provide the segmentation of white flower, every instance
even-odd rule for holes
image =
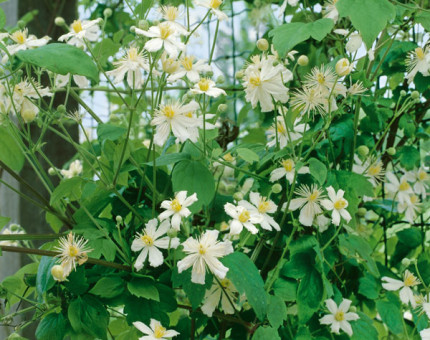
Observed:
[[[279,145],[280,149],[285,148],[289,143],[297,140],[301,138],[305,131],[306,124],[300,124],[298,119],[295,121],[292,129],[288,128],[288,130],[283,116],[280,108],[279,110],[281,114],[277,116],[276,123],[276,127],[271,128],[268,132],[269,134],[268,138],[273,139],[267,143],[267,147],[272,147],[276,145],[276,134],[278,137]],[[306,130],[308,130],[310,126],[307,126]]]
[[[244,81],[245,92],[246,94],[245,99],[252,104],[253,109],[260,103],[262,113],[263,112],[274,111],[274,101],[277,102],[285,103],[289,100],[288,89],[284,84],[284,83],[292,80],[292,73],[289,71],[281,64],[273,66],[274,59],[264,58],[258,66],[251,64],[245,72]]]
[[[179,71],[180,67],[180,62],[175,58],[171,57],[166,53],[168,52],[163,52],[160,59],[163,72],[164,72],[171,75]],[[169,78],[166,79],[169,81]]]
[[[382,282],[382,287],[389,291],[396,291],[400,289],[399,295],[401,301],[405,304],[411,303],[412,307],[416,308],[416,301],[411,287],[418,285],[422,282],[418,279],[407,269],[404,274],[403,281],[395,279],[385,276],[381,278]]]
[[[428,329],[425,329],[421,331],[420,330],[420,335],[422,340],[430,340],[430,328],[426,328]]]
[[[421,211],[420,210],[420,203],[419,198],[415,195],[414,194],[409,196],[408,197],[404,202],[398,204],[398,209],[399,213],[403,213],[405,214],[405,218],[408,222],[412,224],[415,220],[417,216],[417,212]]]
[[[64,269],[64,277],[67,277],[73,269],[76,269],[76,262],[80,265],[86,262],[88,258],[87,253],[93,251],[86,246],[87,242],[89,242],[82,237],[73,235],[71,231],[66,237],[61,237],[59,240],[59,246],[53,247],[61,253],[55,256],[59,257],[62,265]]]
[[[143,323],[138,321],[133,323],[134,326],[146,336],[144,336],[139,338],[139,340],[166,340],[181,334],[174,330],[168,330],[162,326],[160,322],[154,319],[150,319],[150,327],[149,327]]]
[[[298,0],[284,0],[284,1],[280,7],[279,10],[278,14],[278,18],[281,19],[283,16],[285,12],[287,5],[287,4],[293,7],[297,6],[298,2]]]
[[[316,67],[312,69],[310,74],[306,75],[305,86],[310,89],[314,89],[323,94],[328,95],[332,90],[335,86],[336,82],[336,75],[333,71],[331,67],[322,65],[320,68]]]
[[[201,78],[198,83],[197,82],[191,90],[191,93],[198,94],[205,94],[212,97],[217,97],[221,95],[226,95],[226,92],[222,89],[218,88],[215,86],[215,82],[210,79],[206,78]]]
[[[156,126],[156,132],[154,138],[155,145],[163,146],[168,138],[171,131],[177,139],[177,142],[184,142],[189,139],[196,143],[198,136],[192,130],[199,126],[200,121],[194,117],[192,113],[200,107],[197,102],[193,101],[183,106],[180,102],[173,101],[166,104],[161,104],[159,108],[155,111],[155,115],[151,122],[151,126]]]
[[[344,298],[338,308],[337,304],[331,299],[329,299],[324,301],[327,308],[331,314],[326,315],[319,320],[321,324],[330,325],[331,332],[338,334],[340,329],[342,330],[350,336],[353,334],[352,328],[349,321],[354,321],[359,319],[359,315],[352,312],[348,312],[352,301]]]
[[[149,257],[149,264],[153,267],[157,267],[163,264],[164,258],[162,253],[158,248],[164,249],[175,248],[179,245],[179,238],[171,238],[167,236],[162,237],[170,228],[170,224],[169,220],[164,220],[157,229],[158,221],[157,219],[150,219],[142,233],[138,233],[131,246],[131,249],[136,252],[142,251],[136,260],[134,267],[138,271],[142,269],[147,257]]]
[[[324,18],[328,18],[333,20],[336,23],[339,17],[339,14],[335,4],[336,4],[338,0],[327,0],[329,1],[325,2],[323,11],[324,17]]]
[[[409,182],[415,182],[413,186],[413,189],[416,194],[421,196],[425,198],[427,194],[427,190],[429,186],[429,182],[430,178],[426,170],[422,167],[419,168],[419,169],[405,173]]]
[[[187,35],[189,33],[185,27],[181,24],[175,21],[181,17],[181,13],[179,11],[178,7],[172,6],[161,6],[159,10],[164,20],[167,20],[174,28],[177,32],[183,35]]]
[[[385,174],[385,170],[384,170],[382,161],[378,160],[367,159],[364,163],[361,161],[357,155],[354,156],[355,163],[353,166],[353,172],[363,175],[368,178],[373,187],[376,187],[380,181],[382,181]]]
[[[258,192],[251,192],[249,196],[252,204],[244,200],[239,201],[239,206],[242,206],[249,210],[251,214],[256,213],[261,218],[261,222],[259,222],[262,228],[270,231],[272,228],[280,232],[279,224],[269,215],[275,213],[277,209],[277,205],[271,200],[266,197],[261,196]]]
[[[411,83],[418,72],[422,73],[423,76],[429,76],[430,64],[430,49],[427,45],[425,48],[417,47],[414,51],[409,53],[407,58],[405,62],[407,67],[407,72],[406,78],[408,79],[408,83]]]
[[[83,169],[82,162],[79,160],[74,160],[70,165],[68,170],[63,169],[59,172],[67,179],[78,176],[82,173]]]
[[[362,45],[363,41],[361,35],[358,33],[354,33],[349,36],[349,39],[345,46],[345,49],[351,54],[356,52]]]
[[[306,185],[302,185],[294,192],[301,198],[296,198],[291,200],[290,204],[289,209],[293,211],[301,208],[299,219],[300,223],[306,226],[312,226],[315,217],[323,212],[320,206],[320,200],[324,197],[322,194],[322,190],[317,187],[318,186],[314,184],[310,187]]]
[[[217,16],[218,20],[223,20],[228,19],[228,16],[218,8],[223,4],[223,0],[194,0],[195,4],[209,9],[213,14]]]
[[[346,76],[352,72],[354,65],[350,63],[348,59],[346,58],[343,58],[339,59],[335,66],[336,73],[341,77],[342,77]]]
[[[78,47],[86,47],[85,40],[92,42],[96,41],[99,37],[100,31],[99,27],[100,19],[99,19],[89,21],[85,20],[84,21],[78,20],[74,20],[70,27],[70,32],[59,37],[58,41],[65,41],[69,44]]]
[[[285,176],[285,177],[291,185],[294,179],[295,171],[295,162],[291,159],[284,159],[279,162],[282,166],[282,167],[275,169],[271,172],[270,179],[271,183],[272,182],[276,181]],[[305,166],[302,166],[297,172],[298,174],[302,174],[309,173],[309,168]]]
[[[225,212],[234,220],[231,220],[229,224],[230,228],[230,234],[235,235],[240,234],[244,227],[253,234],[257,234],[258,230],[255,226],[255,224],[261,223],[263,219],[257,211],[255,211],[255,207],[250,212],[244,205],[244,201],[240,201],[238,207],[230,203],[225,203],[224,208]]]
[[[77,75],[73,75],[73,77],[70,73],[65,75],[57,74],[55,75],[55,79],[54,83],[56,88],[61,88],[65,87],[69,84],[71,75],[74,81],[78,86],[80,88],[84,88],[88,87],[89,83],[88,79],[84,76]]]
[[[145,43],[144,48],[149,52],[154,52],[158,51],[164,47],[165,51],[171,56],[176,56],[179,51],[185,50],[185,46],[179,39],[179,33],[169,21],[160,23],[156,26],[151,26],[148,31],[143,30],[138,28],[134,28],[134,32],[137,34],[143,35],[150,38],[152,38]]]
[[[143,51],[139,51],[136,47],[130,47],[127,51],[124,57],[120,60],[112,63],[117,67],[115,69],[105,73],[109,76],[114,76],[114,83],[118,83],[122,81],[127,73],[127,82],[130,87],[136,88],[142,86],[143,82],[142,69],[149,72],[149,66],[148,61],[146,55]]]
[[[175,81],[186,76],[190,81],[194,83],[198,82],[200,78],[199,74],[201,73],[208,72],[212,71],[212,67],[203,60],[199,60],[194,63],[194,56],[182,56],[180,62],[182,68],[167,78],[170,81]]]
[[[46,36],[38,40],[35,35],[28,35],[28,30],[27,28],[23,30],[18,30],[11,34],[9,34],[10,39],[16,43],[5,47],[10,55],[13,55],[20,51],[35,48],[46,45],[51,39],[50,37]],[[3,57],[2,62],[5,63],[8,61],[9,56],[7,54]]]
[[[201,308],[202,312],[207,316],[212,317],[214,311],[218,306],[221,300],[221,305],[222,309],[225,314],[234,314],[235,308],[238,309],[237,305],[234,302],[236,300],[236,296],[238,292],[233,283],[229,279],[225,278],[220,281],[220,285],[215,278],[210,289],[206,291],[203,304]],[[234,307],[232,306],[232,301],[234,305]]]
[[[386,172],[386,176],[389,182],[386,183],[385,187],[388,193],[392,194],[390,195],[395,195],[396,199],[401,203],[402,203],[406,202],[410,194],[414,194],[411,187],[407,180],[408,176],[404,175],[399,181],[395,175],[391,172]]]
[[[171,217],[171,224],[173,229],[179,230],[182,217],[188,217],[192,212],[187,208],[197,201],[197,194],[195,193],[188,197],[187,196],[187,191],[181,191],[176,194],[174,200],[166,200],[161,203],[161,208],[167,209],[159,215],[160,222]]]
[[[292,97],[291,104],[294,109],[300,110],[302,115],[306,114],[309,115],[311,113],[315,114],[315,112],[319,114],[324,115],[328,110],[325,99],[321,92],[314,88],[309,88],[305,86],[301,90],[297,90]]]
[[[177,263],[178,271],[180,273],[192,266],[192,272],[191,281],[198,284],[204,284],[205,280],[206,264],[210,272],[211,272],[221,279],[224,279],[229,269],[222,264],[218,259],[233,252],[232,242],[228,240],[221,242],[217,241],[219,232],[216,230],[207,230],[199,239],[189,238],[182,244],[184,248],[184,252],[190,254]]]
[[[351,216],[346,209],[348,206],[348,201],[343,198],[344,194],[344,190],[340,190],[336,193],[333,187],[331,186],[327,188],[326,187],[329,199],[323,199],[320,204],[326,209],[332,212],[332,223],[338,227],[342,216],[346,220],[347,224],[351,219]]]
[[[65,272],[63,265],[54,265],[51,269],[51,274],[54,280],[60,282],[68,281],[67,279],[68,273]]]

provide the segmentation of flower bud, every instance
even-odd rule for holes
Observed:
[[[356,33],[351,35],[345,47],[346,49],[349,53],[353,53],[357,51],[361,46],[363,42],[362,38],[360,34]]]
[[[48,170],[48,174],[51,176],[54,176],[56,174],[56,170],[52,167],[51,166]]]
[[[396,149],[393,147],[391,147],[386,150],[386,151],[388,155],[392,156],[396,154]]]
[[[117,216],[116,217],[116,221],[119,225],[120,224],[123,222],[123,218],[119,215]]]
[[[300,55],[297,61],[297,64],[300,66],[307,66],[309,63],[309,58],[305,55]]]
[[[54,265],[51,269],[51,273],[54,279],[54,280],[59,281],[61,282],[66,280],[65,272],[64,271],[64,267],[60,265]]]
[[[21,110],[21,116],[24,122],[27,123],[31,123],[36,117],[37,113],[34,109],[30,107],[26,107]]]
[[[154,20],[153,23],[154,26],[158,26],[160,23],[160,21],[156,20]]]
[[[216,83],[219,84],[223,84],[225,81],[225,77],[222,75],[221,75],[216,79]]]
[[[263,38],[257,41],[257,45],[256,43],[258,49],[263,52],[268,50],[269,46],[269,44],[267,40]]]
[[[409,266],[411,263],[410,259],[406,258],[404,258],[403,260],[402,258],[401,264],[406,267],[410,267]]]
[[[64,26],[66,24],[64,18],[62,17],[56,17],[54,23],[55,21],[55,25],[60,26]]]
[[[241,80],[244,76],[244,74],[243,70],[240,70],[236,72],[235,77],[237,80]]]
[[[358,147],[357,151],[359,155],[363,157],[368,155],[369,151],[369,148],[366,146],[364,145],[362,145]]]
[[[209,71],[205,73],[206,77],[208,78],[212,78],[214,74],[213,71]]]
[[[355,306],[351,306],[349,309],[350,312],[355,313],[357,310]]]
[[[20,19],[17,23],[17,26],[21,29],[25,28],[26,24],[25,21],[21,20]]]
[[[415,92],[414,90],[411,94],[411,98],[414,99],[419,99],[420,95],[420,94],[419,92],[415,90]]]
[[[167,236],[170,238],[175,238],[177,236],[178,232],[176,229],[172,228],[170,228],[167,232]]]
[[[227,111],[228,107],[226,104],[220,104],[218,107],[218,111],[221,113],[223,113]]]
[[[106,8],[103,12],[104,17],[107,18],[111,17],[112,15],[112,9],[108,8]]]
[[[405,95],[406,97],[407,93],[405,90],[401,90],[400,92],[400,96],[404,97]]]
[[[149,22],[146,20],[140,20],[138,24],[138,27],[143,30],[148,30],[149,28]]]
[[[281,185],[278,183],[277,183],[272,186],[272,190],[271,191],[276,194],[280,193],[282,190],[282,185]]]
[[[367,211],[366,208],[362,207],[358,209],[357,212],[357,216],[362,217],[364,217]]]
[[[336,64],[335,69],[337,74],[341,77],[348,75],[352,70],[352,66],[347,58],[341,58]]]
[[[233,196],[234,200],[239,201],[243,200],[243,194],[240,192],[235,192]]]
[[[64,105],[60,105],[57,107],[57,111],[62,114],[64,114],[66,111],[66,107]]]

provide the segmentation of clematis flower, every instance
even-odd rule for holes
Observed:
[[[155,111],[155,115],[151,122],[151,125],[156,127],[156,132],[154,138],[155,145],[163,146],[168,138],[171,131],[177,139],[177,142],[184,142],[189,139],[194,142],[196,142],[198,138],[198,134],[193,133],[191,130],[199,126],[200,121],[193,116],[193,112],[197,110],[199,106],[197,102],[193,101],[185,105],[177,101],[172,101],[165,104],[161,104],[159,108]]]
[[[323,17],[326,18],[332,19],[335,23],[338,21],[339,15],[338,11],[336,7],[336,4],[338,0],[327,0],[329,1],[325,2],[323,10]]]
[[[224,20],[228,19],[228,16],[218,8],[223,4],[223,0],[194,0],[195,4],[209,9],[213,14],[217,16],[218,20]]]
[[[420,331],[420,335],[422,340],[430,340],[430,328],[426,328],[428,329],[424,329]]]
[[[200,238],[196,239],[189,237],[183,244],[184,250],[188,255],[177,263],[178,271],[180,273],[192,266],[192,272],[191,281],[198,284],[205,284],[206,265],[210,271],[220,279],[224,279],[229,269],[222,264],[218,259],[233,252],[232,242],[228,240],[221,242],[217,240],[219,231],[215,230],[207,230]]]
[[[270,181],[273,182],[278,180],[284,176],[291,185],[294,179],[296,169],[295,168],[295,162],[291,159],[284,159],[279,162],[283,166],[275,169],[271,172],[270,177]],[[309,168],[305,166],[303,166],[296,172],[299,174],[304,174],[309,173]]]
[[[330,313],[319,319],[320,323],[326,325],[331,325],[330,328],[332,333],[339,334],[340,329],[350,336],[354,335],[349,321],[354,321],[359,319],[359,315],[352,312],[348,312],[352,301],[344,298],[339,307],[332,298],[325,301],[326,306]]]
[[[199,60],[194,63],[194,56],[183,56],[180,60],[181,69],[176,72],[168,77],[168,81],[175,81],[182,78],[186,76],[190,81],[194,83],[198,82],[200,78],[199,74],[212,71],[212,67],[203,60]]]
[[[178,8],[179,7],[171,6],[161,6],[159,10],[164,20],[168,21],[174,28],[177,32],[183,35],[187,35],[189,33],[185,27],[181,24],[175,21],[182,16],[181,15],[181,14]]]
[[[187,196],[187,191],[181,191],[176,194],[174,200],[166,200],[161,203],[161,208],[167,209],[159,215],[160,221],[171,218],[171,224],[173,229],[180,230],[180,225],[182,217],[188,217],[192,212],[187,208],[197,201],[197,194],[195,193],[188,197]]]
[[[16,31],[8,35],[15,44],[9,45],[5,47],[10,55],[13,55],[20,51],[31,49],[43,46],[47,44],[51,39],[50,37],[46,36],[40,39],[39,39],[34,35],[28,35],[28,30],[26,27],[25,29]],[[2,58],[2,62],[5,63],[10,59],[8,53]]]
[[[221,95],[226,95],[226,92],[222,89],[218,88],[215,86],[215,82],[210,79],[206,78],[201,78],[194,86],[191,90],[191,93],[198,94],[205,94],[211,97],[215,97],[215,98]]]
[[[427,194],[427,190],[429,187],[429,182],[430,178],[427,172],[424,168],[425,167],[420,167],[420,168],[413,171],[410,171],[406,173],[406,179],[409,181],[414,183],[413,188],[414,192],[418,195],[423,196],[421,197],[425,198]]]
[[[276,126],[275,126],[269,130],[268,138],[271,139],[267,144],[268,147],[272,147],[276,145],[276,135],[278,136],[279,146],[281,149],[285,148],[288,144],[301,138],[305,131],[309,129],[305,124],[299,124],[300,119],[297,119],[294,123],[293,127],[287,129],[286,123],[284,118],[282,114],[283,108],[281,108],[277,111],[281,114],[277,116],[276,121]]]
[[[301,115],[310,115],[310,113],[315,114],[325,115],[328,110],[325,99],[321,92],[314,88],[309,88],[305,86],[301,90],[297,90],[292,97],[291,104],[293,108],[301,111]]]
[[[54,79],[55,87],[59,88],[63,88],[67,86],[69,84],[70,80],[71,77],[78,86],[80,88],[84,88],[88,87],[89,83],[88,79],[84,76],[76,75],[77,74],[71,75],[70,73],[65,75],[57,74],[56,74]]]
[[[79,160],[74,160],[70,165],[68,170],[62,169],[60,172],[64,177],[65,178],[69,179],[73,177],[79,176],[82,172],[83,170],[82,162]]]
[[[419,279],[418,279],[408,270],[406,270],[403,277],[403,281],[395,279],[385,276],[381,278],[382,282],[382,287],[389,291],[396,291],[400,289],[399,295],[401,301],[405,304],[411,303],[412,307],[415,308],[416,306],[416,301],[413,292],[411,288],[421,283]]]
[[[430,48],[427,46],[423,48],[418,47],[413,51],[409,53],[405,63],[407,67],[407,72],[406,78],[408,79],[408,83],[411,83],[418,72],[419,72],[424,76],[429,76],[430,64]]]
[[[136,328],[144,334],[144,336],[139,338],[139,340],[167,340],[180,334],[180,333],[174,330],[168,330],[162,326],[160,322],[154,319],[150,319],[150,327],[149,327],[143,323],[138,321],[132,323]]]
[[[300,223],[306,226],[312,226],[315,217],[323,212],[320,206],[320,201],[324,196],[322,190],[316,185],[314,184],[310,187],[306,185],[302,185],[294,192],[301,198],[296,198],[291,200],[290,204],[289,209],[293,211],[301,208],[299,218]]]
[[[340,190],[336,193],[333,187],[331,186],[327,188],[328,198],[330,199],[323,199],[320,204],[326,209],[332,212],[332,223],[338,227],[342,216],[346,220],[347,224],[351,219],[351,216],[346,209],[348,206],[348,201],[343,198],[344,194],[344,190]]]
[[[284,1],[280,7],[279,10],[278,14],[278,18],[281,19],[285,12],[287,5],[289,5],[293,7],[297,6],[298,2],[298,0],[284,0]]]
[[[202,312],[207,316],[212,317],[214,311],[218,306],[221,302],[222,311],[226,314],[234,314],[236,309],[238,309],[238,307],[234,302],[238,293],[237,289],[229,279],[225,278],[218,282],[215,278],[210,289],[206,291],[204,298],[204,302],[201,308]],[[233,301],[234,307],[233,307],[231,302]]]
[[[78,20],[74,20],[70,27],[70,32],[63,35],[58,38],[58,41],[65,41],[69,44],[81,48],[86,46],[85,40],[92,42],[96,41],[99,37],[100,31],[99,25],[102,19],[96,19],[91,21],[83,20],[85,21]]]
[[[405,214],[405,218],[408,222],[412,224],[415,220],[417,216],[417,212],[421,211],[420,210],[420,206],[421,206],[418,196],[414,194],[409,196],[408,197],[404,202],[398,204],[397,208],[400,213],[404,213]]]
[[[138,233],[131,246],[132,251],[136,252],[141,251],[134,265],[137,271],[141,270],[146,259],[149,258],[149,264],[153,267],[157,267],[163,264],[164,258],[162,253],[159,249],[177,248],[179,244],[179,238],[171,238],[167,236],[162,237],[170,228],[170,224],[169,220],[164,220],[157,229],[158,219],[150,219],[146,225],[142,233]]]
[[[386,183],[385,187],[388,193],[389,193],[394,196],[395,194],[396,199],[401,203],[407,202],[409,195],[413,194],[412,188],[411,187],[407,180],[409,176],[403,175],[400,180],[391,172],[386,172],[386,176],[389,182]]]
[[[171,56],[177,56],[179,52],[185,50],[185,46],[179,39],[179,32],[174,28],[176,27],[167,21],[158,24],[157,26],[151,26],[148,31],[143,30],[135,27],[132,28],[136,34],[145,36],[151,39],[145,43],[144,48],[149,52],[155,52],[160,50],[164,47],[165,51]]]
[[[271,200],[266,197],[261,196],[258,192],[251,192],[249,196],[252,204],[244,200],[239,201],[239,206],[245,207],[251,214],[254,213],[259,216],[260,216],[261,220],[259,223],[263,229],[270,230],[274,229],[280,232],[280,227],[278,223],[269,215],[275,213],[277,209],[277,205]]]
[[[139,51],[136,47],[130,47],[127,51],[125,55],[121,60],[113,62],[115,69],[105,73],[109,76],[114,76],[114,83],[118,83],[124,80],[125,75],[127,74],[127,82],[130,87],[136,88],[142,86],[143,84],[142,70],[150,71],[148,60],[145,53],[143,51]]]
[[[385,174],[385,170],[384,170],[382,161],[369,159],[363,163],[356,154],[354,158],[356,163],[353,166],[353,172],[364,175],[369,180],[373,187],[377,187],[378,183],[382,181]]]
[[[264,220],[256,210],[255,212],[255,207],[252,207],[251,210],[246,209],[249,208],[249,202],[248,205],[244,204],[245,201],[240,201],[238,207],[230,203],[226,203],[224,206],[225,211],[232,219],[229,224],[230,228],[230,234],[235,235],[240,234],[244,227],[253,234],[257,234],[258,230],[254,225],[260,223]]]

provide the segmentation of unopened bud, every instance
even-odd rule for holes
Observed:
[[[64,105],[60,105],[57,107],[57,111],[60,113],[64,114],[66,111],[66,107]]]
[[[352,67],[350,64],[349,60],[346,58],[341,58],[336,64],[335,69],[337,74],[341,77],[348,75],[352,71]]]
[[[367,146],[363,145],[362,145],[360,146],[359,146],[357,150],[359,155],[365,157],[363,156],[367,156],[369,152],[369,148]]]
[[[357,216],[362,217],[364,217],[367,211],[366,208],[362,207],[358,209],[357,212]]]
[[[228,107],[226,104],[220,104],[218,107],[218,111],[221,113],[223,113],[227,111]]]
[[[278,183],[277,183],[273,185],[272,188],[272,192],[276,194],[280,193],[282,190],[282,185],[281,185]]]
[[[48,174],[51,176],[54,176],[56,174],[56,170],[52,167],[51,166],[48,170]]]
[[[268,50],[269,46],[269,44],[267,40],[263,38],[257,41],[257,45],[256,43],[258,49],[263,52]]]
[[[27,109],[22,109],[21,112],[21,116],[24,122],[27,123],[31,123],[36,118],[37,112],[33,109],[35,108],[29,108]]]
[[[153,23],[154,26],[158,26],[160,23],[160,21],[156,20],[154,20]]]
[[[243,200],[243,194],[240,192],[235,192],[233,196],[234,200],[239,201]]]
[[[401,90],[400,92],[400,96],[404,97],[405,95],[406,97],[407,93],[405,90]]]
[[[117,216],[116,217],[116,221],[119,225],[120,224],[123,222],[123,218],[119,215]]]
[[[65,21],[63,17],[56,17],[54,23],[55,21],[55,25],[60,26],[65,26],[66,22],[65,24]]]
[[[216,82],[218,84],[223,84],[225,81],[225,77],[222,75],[221,75],[217,77]]]
[[[205,73],[206,77],[208,78],[212,78],[214,74],[213,71],[209,71]]]
[[[297,62],[299,66],[307,66],[309,63],[309,59],[306,55],[302,55],[298,58]]]
[[[17,26],[21,29],[23,29],[24,28],[26,24],[25,21],[21,20],[20,19],[17,23]]]
[[[106,8],[103,12],[104,17],[107,18],[111,17],[112,15],[112,9],[108,8]]]
[[[388,155],[392,156],[396,154],[396,149],[393,147],[391,147],[386,150],[386,151]]]
[[[140,20],[138,24],[138,27],[143,30],[148,30],[149,28],[149,22],[146,20]]]
[[[167,232],[167,236],[170,238],[175,238],[177,236],[178,232],[176,229],[172,228],[170,228]]]
[[[351,306],[349,309],[349,311],[355,313],[357,310],[358,309],[354,306]]]
[[[64,267],[61,265],[54,265],[51,269],[51,273],[54,279],[54,280],[59,281],[65,281],[66,277],[65,278]]]
[[[418,99],[420,97],[420,93],[419,92],[415,90],[415,92],[414,90],[411,94],[411,98],[414,99]]]
[[[406,267],[409,267],[411,263],[410,259],[406,258],[404,258],[403,260],[402,258],[401,264]]]
[[[236,72],[235,77],[237,80],[241,80],[244,76],[244,74],[243,70],[240,70]]]

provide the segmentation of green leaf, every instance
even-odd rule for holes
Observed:
[[[191,281],[191,268],[179,274],[176,267],[172,273],[172,281],[173,287],[178,287],[182,286],[182,288],[185,292],[192,305],[193,309],[195,309],[199,306],[203,299],[206,291],[212,284],[212,279],[209,280],[206,276],[206,285],[196,284]]]
[[[36,330],[35,336],[37,340],[61,340],[65,337],[66,331],[66,321],[62,313],[51,313],[41,320]]]
[[[277,329],[278,328],[282,325],[287,316],[287,310],[286,306],[284,302],[281,298],[276,296],[270,295],[269,297],[267,311],[267,317],[269,321],[273,328]]]
[[[376,329],[373,325],[373,320],[369,318],[365,313],[358,312],[360,319],[356,320],[357,321],[350,322],[353,330],[353,334],[350,340],[364,340],[362,339],[371,340],[377,340],[379,339],[378,335],[378,331]]]
[[[117,140],[126,134],[127,130],[126,128],[119,126],[106,123],[107,124],[99,124],[97,128],[97,133],[98,139],[101,143],[105,140],[117,141],[115,140]]]
[[[419,11],[415,17],[415,21],[423,26],[426,31],[430,32],[430,13],[427,11]]]
[[[336,4],[340,17],[349,17],[353,25],[361,34],[368,50],[372,45],[379,34],[386,26],[389,21],[395,18],[396,13],[395,8],[388,0],[339,0]]]
[[[17,57],[26,63],[41,67],[53,72],[64,75],[69,74],[74,74],[84,76],[92,79],[97,82],[98,80],[98,70],[92,59],[82,50],[72,45],[60,43],[53,43],[34,49],[30,49],[18,52]]]
[[[420,160],[421,159],[420,154],[416,147],[412,146],[403,146],[398,152],[396,156],[400,159],[400,164],[407,170],[412,170],[415,166],[419,166]]]
[[[273,289],[275,296],[278,296],[284,300],[289,302],[291,301],[295,301],[296,299],[296,293],[298,284],[296,280],[290,280],[282,278],[278,278],[274,283],[273,285]]]
[[[395,303],[391,301],[384,301],[380,300],[376,302],[376,308],[382,320],[387,326],[389,330],[396,334],[400,334],[403,332],[402,319],[401,313],[400,306]]]
[[[323,18],[309,23],[297,22],[285,24],[275,28],[269,32],[269,36],[273,38],[273,43],[275,48],[282,57],[295,46],[300,43],[307,40],[311,37],[317,41],[321,41],[331,31],[334,26],[333,20],[327,18]]]
[[[305,277],[308,273],[312,271],[315,263],[315,254],[313,250],[305,252],[295,253],[288,262],[284,264],[281,270],[280,274],[283,276],[298,279]]]
[[[281,338],[280,338],[277,330],[273,328],[269,327],[259,327],[252,337],[252,340],[269,340],[267,339],[274,340],[281,340]]]
[[[176,163],[181,161],[184,160],[190,160],[191,158],[190,154],[189,154],[185,152],[181,152],[181,153],[168,154],[160,156],[161,157],[156,158],[155,162],[157,167],[159,166],[163,166]],[[146,163],[149,165],[153,165],[153,161]]]
[[[138,278],[134,277],[129,283],[128,281],[127,287],[131,294],[135,295],[135,296],[153,300],[160,301],[159,293],[152,278]]]
[[[260,320],[264,320],[267,309],[267,295],[264,288],[264,283],[255,264],[244,253],[235,252],[221,259],[221,262],[230,269],[227,273],[227,277],[231,280],[240,293],[245,293],[250,304],[253,308],[257,316]]]
[[[203,205],[209,205],[211,202],[215,194],[215,182],[212,174],[205,165],[198,161],[192,160],[183,160],[176,165],[172,173],[172,181],[173,191],[176,192],[183,190],[187,190],[187,195],[197,194],[198,201],[193,204],[190,209],[193,213],[199,211]]]
[[[0,8],[0,29],[3,29],[6,23],[6,16],[4,11],[3,8]]]
[[[88,293],[99,296],[103,298],[112,298],[124,292],[124,288],[123,279],[119,277],[102,277]]]
[[[101,42],[98,42],[94,47],[93,53],[99,62],[103,67],[106,67],[108,58],[115,55],[119,50],[121,46],[121,44],[115,42],[108,38],[104,38]]]
[[[41,296],[51,288],[55,285],[55,281],[52,276],[51,271],[52,267],[56,264],[57,259],[52,257],[42,256],[38,269],[37,273],[36,282],[36,289],[39,296]]]
[[[58,186],[54,190],[51,196],[50,203],[54,205],[64,198],[68,198],[72,201],[78,200],[81,197],[83,180],[81,177],[73,177],[68,179],[62,180]]]
[[[340,170],[342,171],[333,171],[336,177],[337,183],[339,184],[339,188],[345,191],[347,194],[350,189],[355,190],[356,193],[361,196],[368,196],[373,197],[373,188],[371,184],[365,176],[361,175],[351,172]]]
[[[11,219],[12,218],[0,216],[0,229],[7,225]]]
[[[258,154],[253,151],[249,149],[243,148],[240,148],[236,149],[236,150],[239,157],[240,157],[248,163],[258,162],[259,161],[259,157]]]
[[[359,287],[358,292],[369,299],[374,300],[378,298],[379,296],[379,292],[381,288],[381,285],[379,281],[373,276],[365,272],[364,276],[359,279]]]
[[[19,172],[22,168],[24,164],[24,154],[21,150],[19,146],[15,141],[15,140],[9,133],[5,127],[0,127],[0,160],[13,170]]]
[[[324,291],[323,282],[320,274],[317,270],[313,269],[302,279],[299,285],[297,293],[297,299],[299,322],[303,324],[307,322],[318,309],[322,300]]]
[[[314,158],[310,158],[309,161],[309,170],[311,175],[317,180],[320,185],[323,185],[327,177],[327,169],[325,165],[320,161]]]
[[[68,308],[68,318],[74,331],[79,333],[82,332],[102,339],[107,340],[107,329],[109,318],[109,314],[99,300],[90,295],[85,295],[83,298],[79,297],[71,302]]]

